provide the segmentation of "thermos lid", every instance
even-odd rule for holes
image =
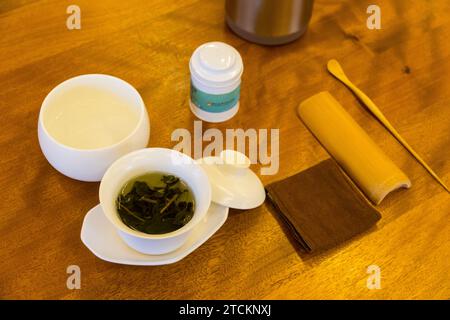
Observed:
[[[212,189],[212,201],[223,206],[239,209],[251,209],[259,206],[265,201],[265,192],[263,184],[255,173],[249,169],[250,161],[244,154],[233,150],[225,150],[221,152],[220,157],[206,157],[196,161],[207,173]]]
[[[243,64],[242,59],[238,51],[228,44],[221,42],[209,42],[200,46],[196,49],[191,57],[189,65],[191,74],[197,81],[210,85],[219,86],[227,86],[239,80],[243,71]]]

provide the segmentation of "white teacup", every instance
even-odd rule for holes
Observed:
[[[211,202],[211,189],[208,177],[204,170],[190,157],[177,151],[163,148],[148,148],[133,152],[122,157],[113,163],[105,173],[101,182],[99,192],[100,204],[105,215],[118,231],[123,240],[132,248],[142,253],[155,255],[168,253],[177,249],[184,244],[194,227],[205,217]],[[147,234],[130,228],[123,223],[117,211],[116,204],[117,197],[125,184],[134,178],[152,172],[162,172],[172,174],[178,177],[186,183],[193,193],[195,204],[193,217],[186,225],[172,232],[163,234]]]
[[[118,78],[112,76],[99,74],[89,74],[75,77],[67,80],[58,85],[47,95],[42,104],[39,116],[38,125],[38,136],[41,149],[50,164],[58,171],[67,176],[78,180],[87,181],[100,181],[107,168],[118,158],[132,151],[147,147],[150,131],[150,126],[147,111],[143,101],[141,97],[135,88],[126,82]],[[69,90],[76,86],[93,87],[110,92],[124,101],[132,108],[131,112],[137,112],[138,118],[136,126],[130,129],[128,134],[125,138],[110,145],[102,147],[90,149],[78,148],[63,144],[50,134],[46,127],[46,109],[57,96],[59,97]],[[91,139],[97,139],[94,134]],[[95,101],[92,107],[95,108]],[[64,108],[63,104],[60,108]]]

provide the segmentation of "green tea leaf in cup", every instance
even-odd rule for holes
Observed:
[[[125,184],[117,198],[116,203],[117,211],[123,223],[132,229],[149,234],[161,234],[174,231],[184,226],[192,219],[194,212],[194,198],[192,192],[187,185],[179,178],[175,176],[163,173],[153,172],[133,179]]]

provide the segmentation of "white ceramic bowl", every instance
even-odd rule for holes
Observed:
[[[58,85],[47,95],[42,104],[39,116],[38,125],[38,136],[41,149],[49,163],[58,171],[67,176],[78,180],[87,181],[100,181],[107,168],[116,160],[122,156],[135,150],[145,148],[148,143],[150,131],[149,119],[145,105],[141,97],[135,88],[126,82],[118,78],[112,76],[99,74],[89,74],[75,77],[67,80]],[[118,95],[139,111],[139,119],[135,128],[131,131],[127,137],[115,144],[106,147],[95,149],[78,149],[62,144],[49,134],[45,127],[44,114],[47,107],[52,98],[56,95],[71,87],[80,85],[93,86],[107,89]]]
[[[211,202],[211,189],[208,177],[203,169],[190,157],[175,150],[160,148],[148,148],[133,152],[122,157],[113,163],[106,172],[101,182],[99,192],[100,204],[106,216],[115,227],[122,238],[130,247],[142,253],[155,255],[168,253],[177,249],[182,246],[195,226],[205,217]],[[116,209],[116,200],[125,183],[134,178],[150,172],[162,172],[172,174],[182,179],[190,188],[193,193],[195,204],[194,215],[188,223],[179,229],[165,234],[148,234],[131,229],[123,223]]]

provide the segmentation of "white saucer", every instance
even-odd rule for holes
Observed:
[[[140,253],[127,246],[120,237],[112,224],[108,221],[99,205],[93,208],[86,214],[81,231],[81,240],[90,251],[99,258],[106,261],[114,263],[130,265],[163,265],[177,262],[187,256],[210,238],[225,222],[228,216],[229,208],[211,202],[211,205],[205,217],[193,230],[186,243],[180,248],[172,252],[161,255],[148,255]]]

